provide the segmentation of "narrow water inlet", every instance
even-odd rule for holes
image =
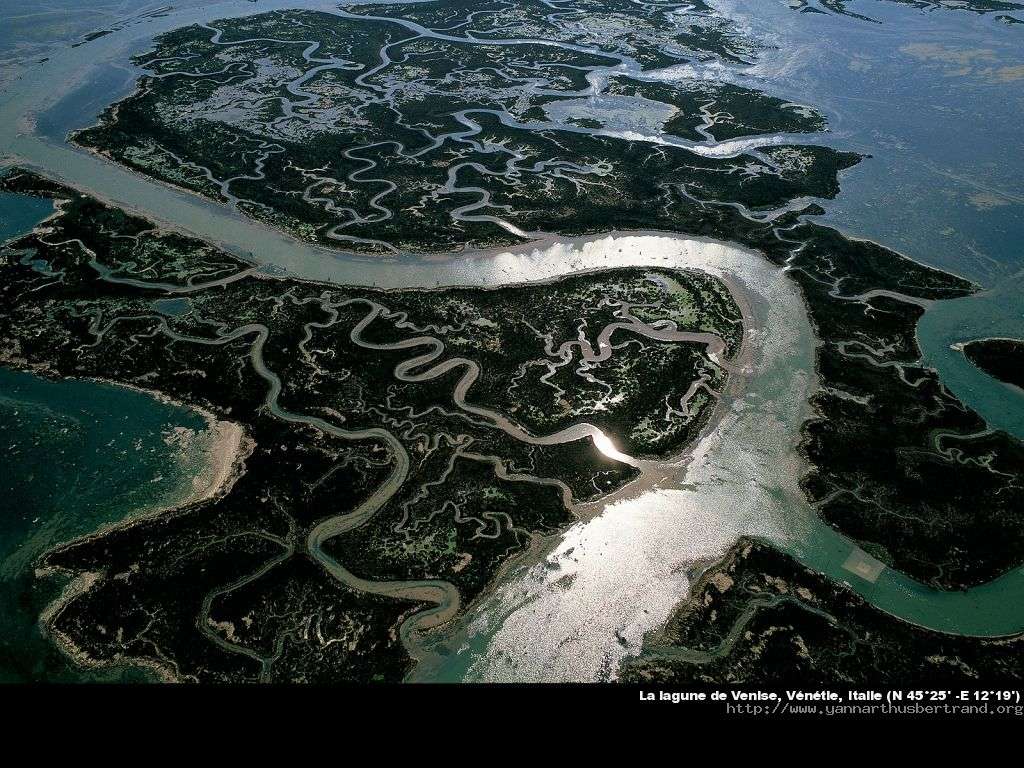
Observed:
[[[796,285],[757,254],[724,243],[651,233],[544,240],[535,246],[423,259],[368,260],[301,243],[220,206],[153,182],[61,142],[64,120],[79,121],[73,99],[49,111],[74,82],[102,92],[104,68],[155,33],[193,21],[253,12],[251,3],[231,2],[173,12],[34,68],[0,106],[0,150],[10,162],[38,166],[85,190],[203,237],[256,261],[266,272],[341,284],[399,288],[459,285],[500,286],[555,278],[588,270],[632,266],[703,269],[727,281],[749,310],[745,368],[732,376],[737,389],[723,400],[715,425],[686,461],[642,462],[642,478],[602,501],[579,507],[580,522],[559,535],[540,542],[523,559],[509,566],[495,588],[456,623],[428,637],[414,680],[597,680],[613,678],[622,659],[639,650],[645,634],[658,627],[689,590],[693,576],[744,534],[766,538],[813,568],[850,583],[877,607],[922,626],[963,634],[1000,635],[1024,629],[1024,569],[964,593],[938,593],[870,560],[851,542],[818,520],[797,485],[806,468],[796,446],[815,385],[813,336]],[[1020,394],[996,387],[949,348],[951,327],[963,328],[968,317],[979,316],[978,335],[991,334],[990,316],[1002,323],[998,333],[1024,332],[1020,317],[1007,326],[1006,307],[1016,307],[1020,287],[980,314],[983,298],[937,303],[922,320],[919,337],[926,359],[954,392],[995,426],[1024,436]],[[602,454],[633,463],[600,431],[589,435]],[[189,311],[186,299],[155,305],[167,316]],[[732,153],[744,145],[725,142],[707,150]],[[771,14],[791,13],[778,5]],[[916,78],[930,79],[925,67]]]

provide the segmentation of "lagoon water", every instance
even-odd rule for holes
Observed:
[[[921,350],[951,390],[995,426],[1024,438],[1024,394],[1000,385],[970,365],[950,344],[983,336],[1024,336],[1024,140],[1024,26],[1001,23],[994,14],[922,9],[883,1],[850,0],[849,9],[877,18],[879,25],[839,15],[795,12],[782,3],[759,0],[713,0],[719,10],[775,43],[754,65],[684,66],[666,78],[703,76],[727,79],[821,108],[832,128],[821,141],[872,156],[843,175],[840,197],[828,203],[825,219],[853,236],[870,238],[929,264],[969,277],[985,288],[978,296],[930,305],[919,329]],[[634,515],[625,500],[548,545],[535,570],[523,567],[490,607],[454,632],[453,646],[423,674],[443,679],[593,678],[608,674],[600,653],[622,654],[614,644],[634,646],[658,616],[639,617],[630,606],[578,639],[579,668],[567,670],[556,652],[531,659],[528,674],[513,653],[532,633],[530,621],[559,615],[564,583],[550,577],[545,562],[573,572],[577,593],[593,597],[601,592],[599,552],[641,519],[650,523],[641,540],[674,518],[696,536],[716,534],[704,549],[681,546],[667,561],[649,561],[664,591],[646,607],[665,614],[667,589],[685,590],[688,571],[671,567],[719,551],[729,537],[744,532],[768,535],[813,567],[848,582],[883,610],[943,631],[990,635],[1024,630],[1024,571],[1019,569],[967,593],[938,593],[886,568],[877,573],[868,557],[821,522],[781,482],[761,487],[758,498],[777,513],[770,520],[753,514],[726,518],[674,495],[667,506],[662,488]],[[1,69],[0,84],[13,83],[0,96],[0,160],[26,161],[95,192],[244,253],[276,271],[317,279],[392,286],[506,282],[537,268],[537,258],[510,254],[485,262],[369,262],[293,242],[224,209],[124,172],[64,144],[65,131],[90,123],[103,106],[131,88],[126,58],[158,32],[185,24],[284,6],[328,7],[330,3],[257,1],[181,5],[161,16],[137,19],[117,31],[71,50],[83,29],[53,34],[51,61],[35,64],[40,46],[0,49],[21,62]],[[3,484],[16,479],[29,499],[5,524],[7,560],[23,542],[28,560],[44,546],[144,507],[167,503],[181,485],[166,473],[172,462],[161,437],[165,427],[199,417],[135,393],[90,383],[51,383],[7,371],[0,380],[0,395],[13,394],[3,416],[11,428],[0,437],[18,444],[23,458]],[[10,235],[46,215],[48,204],[4,195],[0,200],[0,226]],[[114,452],[142,443],[131,478],[111,476],[92,447],[109,438]],[[96,503],[69,515],[67,488],[84,481]],[[800,360],[771,374],[807,369],[810,342],[798,326]],[[742,463],[710,477],[707,501],[723,476],[740,488]],[[629,589],[632,571],[622,568],[628,579],[613,584],[624,605],[637,598]],[[181,302],[157,307],[166,313],[188,311]],[[64,450],[69,459],[43,463],[42,457]],[[29,112],[38,119],[35,126],[21,119]],[[0,0],[0,18],[12,11]],[[573,562],[564,555],[577,544]],[[571,632],[582,624],[557,625]],[[84,401],[89,412],[73,410]]]
[[[715,6],[777,42],[756,65],[731,76],[822,109],[830,121],[829,145],[871,156],[843,175],[840,196],[824,204],[828,212],[823,220],[854,236],[874,240],[919,261],[979,282],[984,292],[962,300],[932,304],[917,332],[925,362],[937,368],[949,389],[994,426],[1024,439],[1024,393],[1004,387],[976,368],[949,345],[986,336],[1024,337],[1024,120],[1024,24],[1007,23],[1005,16],[1024,20],[1024,13],[982,14],[952,9],[927,10],[892,2],[848,2],[847,8],[881,22],[872,23],[844,16],[794,13],[782,3],[716,0]]]
[[[75,672],[47,656],[38,624],[38,613],[55,592],[53,582],[39,583],[32,576],[36,557],[53,546],[119,522],[132,515],[173,506],[188,497],[202,457],[201,445],[207,424],[199,413],[159,401],[140,392],[90,381],[51,381],[32,374],[0,368],[0,452],[5,457],[0,468],[0,609],[0,681],[77,677]]]
[[[109,679],[109,674],[88,675],[67,665],[44,641],[38,625],[39,613],[61,585],[33,579],[35,559],[49,548],[140,513],[170,507],[184,500],[193,491],[193,479],[201,468],[206,421],[198,412],[154,399],[145,393],[91,381],[49,380],[33,374],[0,368],[0,539],[0,681],[55,679]],[[53,210],[51,202],[12,195],[0,195],[0,242],[27,231]]]
[[[29,231],[42,220],[52,213],[53,207],[52,201],[0,192],[0,242],[4,242]]]
[[[1006,418],[1006,410],[1024,411],[1024,394],[1004,389],[949,350],[950,344],[975,338],[981,325],[994,335],[1021,335],[1019,286],[1024,268],[1024,155],[1019,149],[1024,143],[1024,24],[1008,24],[996,14],[978,14],[954,9],[928,10],[883,0],[850,0],[846,7],[880,22],[874,23],[837,14],[797,13],[782,3],[759,0],[714,0],[713,6],[756,36],[772,42],[753,65],[686,64],[665,71],[664,79],[702,77],[729,80],[821,109],[829,119],[830,132],[813,140],[871,156],[843,175],[841,195],[826,204],[826,220],[854,236],[876,240],[913,258],[977,281],[992,295],[929,309],[940,316],[922,322],[919,337],[925,360],[942,373],[953,392],[995,425],[1024,438],[1019,418]],[[63,51],[40,64],[28,57],[0,68],[11,83],[0,96],[0,153],[40,167],[131,208],[143,211],[295,275],[348,282],[376,282],[382,267],[296,243],[192,196],[157,187],[63,143],[66,132],[90,124],[106,104],[128,93],[132,83],[129,55],[145,48],[155,34],[187,24],[285,7],[335,8],[328,0],[226,0],[202,5],[187,2],[167,12],[147,16],[148,3],[126,4],[122,23],[113,33]],[[64,40],[65,46],[81,39],[80,30]]]

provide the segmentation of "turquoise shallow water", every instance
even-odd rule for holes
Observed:
[[[0,242],[6,241],[28,231],[53,211],[53,206],[51,201],[0,192]]]
[[[872,238],[920,260],[980,281],[987,291],[967,300],[935,303],[922,321],[919,337],[926,360],[936,366],[949,388],[996,427],[1024,437],[1024,397],[981,374],[948,346],[953,342],[990,335],[1024,336],[1022,187],[1024,123],[1024,46],[1020,28],[1000,26],[991,17],[947,11],[930,13],[890,3],[850,1],[851,9],[879,17],[878,25],[838,16],[794,13],[781,4],[753,0],[717,1],[728,15],[743,16],[779,46],[761,62],[732,78],[825,109],[833,130],[823,141],[873,156],[843,176],[843,192],[828,207],[827,221],[856,236]],[[259,238],[215,208],[115,172],[92,158],[73,156],[57,144],[38,146],[19,140],[11,143],[43,167],[115,197],[128,196],[137,206],[184,222],[271,263],[319,270],[315,276],[359,282],[396,281],[389,269],[412,283],[423,280],[423,268],[359,264],[280,242],[261,232]],[[882,609],[936,629],[981,634],[1003,634],[1024,628],[1024,573],[1019,569],[968,593],[939,593],[885,569],[874,583],[857,578],[844,568],[852,544],[821,525],[792,547],[808,565],[848,581]],[[65,427],[76,420],[89,426],[89,415],[22,407],[22,432],[53,435],[42,454],[26,442],[19,478],[47,472],[56,483],[28,501],[45,510],[55,529],[76,524],[60,517],[59,481],[71,477],[91,488],[93,460],[80,453],[93,437],[64,449]],[[77,91],[40,117],[40,131],[57,143],[67,129],[85,124],[99,107],[98,90],[114,98],[125,84],[117,65],[144,40],[132,40],[120,51],[105,39],[60,55],[70,69],[87,66],[94,48],[112,54],[114,63],[105,65]],[[89,524],[124,515],[145,493],[95,485],[96,498],[109,493],[110,506],[98,505]],[[35,200],[13,208],[0,199],[0,225],[15,233],[22,222],[45,215],[49,204]],[[35,541],[42,523],[24,515],[6,522],[22,542]],[[62,448],[73,454],[70,464],[40,458]],[[157,309],[171,314],[188,310],[182,304],[161,304]],[[60,404],[63,394],[48,391],[41,401]],[[110,387],[78,396],[91,403]],[[94,421],[85,431],[114,429]],[[149,479],[140,467],[136,488]],[[187,13],[167,26],[194,20]],[[103,407],[90,413],[102,422]],[[263,3],[233,13],[263,9]]]
[[[179,460],[177,445],[166,442],[176,426],[204,431],[206,422],[196,413],[158,401],[142,393],[88,381],[50,381],[31,374],[0,368],[0,452],[5,457],[0,470],[0,578],[0,680],[80,678],[43,641],[37,623],[38,615],[60,586],[56,581],[42,582],[32,577],[35,559],[50,547],[118,521],[139,510],[164,507],[182,499],[190,486],[190,462]]]
[[[197,441],[186,447],[180,439],[183,429],[201,434],[207,427],[202,415],[136,391],[90,381],[51,381],[29,373],[0,368],[0,505],[0,680],[81,679],[83,674],[69,667],[41,636],[37,622],[40,611],[59,591],[58,579],[43,583],[32,576],[35,559],[48,548],[121,520],[135,512],[164,507],[182,500],[191,489]],[[53,209],[49,202],[18,196],[0,194],[0,239],[7,239],[29,229]]]
[[[0,446],[6,459],[0,473],[0,492],[9,509],[0,519],[0,576],[7,574],[9,563],[38,553],[54,542],[64,541],[119,520],[133,511],[155,507],[183,496],[183,470],[188,469],[188,456],[179,461],[181,443],[175,438],[177,427],[200,433],[207,427],[199,413],[156,400],[146,394],[95,382],[70,380],[51,381],[29,373],[0,368]]]

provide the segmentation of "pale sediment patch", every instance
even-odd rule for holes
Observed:
[[[725,282],[744,315],[744,341],[715,413],[697,443],[676,457],[648,468],[640,478],[601,500],[573,508],[579,521],[560,534],[538,542],[529,553],[508,565],[495,581],[495,588],[468,608],[463,618],[423,646],[412,680],[545,681],[588,681],[614,679],[623,657],[639,653],[646,635],[660,627],[706,566],[722,557],[741,535],[755,535],[780,543],[798,537],[813,516],[798,485],[806,466],[798,447],[803,423],[812,413],[807,399],[819,384],[814,372],[815,340],[800,291],[782,271],[754,252],[722,244],[656,233],[628,234],[562,240],[543,249],[499,255],[489,264],[473,264],[474,270],[495,272],[503,282],[554,278],[564,273],[627,266],[699,269]]]
[[[190,493],[177,505],[182,507],[197,504],[224,495],[233,485],[241,473],[241,459],[250,455],[254,442],[247,436],[243,427],[236,423],[224,420],[216,420],[211,414],[207,414],[208,426],[206,433],[199,436],[206,444],[199,449],[202,466],[192,479]],[[192,463],[195,459],[183,453],[182,460]]]
[[[128,527],[152,518],[186,509],[221,497],[227,494],[244,471],[245,461],[256,445],[241,425],[230,421],[217,419],[213,413],[202,408],[181,403],[161,393],[119,383],[97,380],[112,386],[119,386],[143,392],[161,401],[198,411],[206,419],[207,429],[201,434],[187,428],[177,428],[166,434],[165,441],[178,447],[177,460],[187,468],[198,467],[181,498],[166,506],[137,510],[118,521],[107,524],[86,535],[57,546],[62,547],[102,536],[113,530]],[[107,660],[94,658],[54,625],[62,611],[72,602],[92,589],[109,575],[105,571],[77,573],[63,589],[60,595],[43,610],[39,619],[42,634],[50,638],[59,649],[79,666],[93,669],[131,666],[150,670],[163,682],[174,682],[182,679],[169,662],[151,658],[133,658],[129,661],[118,659]],[[72,575],[57,565],[35,569],[36,578]]]
[[[228,492],[244,471],[244,463],[255,447],[255,442],[246,433],[241,425],[231,421],[218,419],[214,413],[200,406],[180,401],[160,392],[124,383],[95,378],[93,380],[106,385],[120,387],[143,393],[161,402],[198,412],[205,420],[207,429],[199,434],[189,428],[177,428],[165,435],[165,442],[179,447],[177,459],[184,470],[192,475],[190,482],[182,491],[182,496],[156,508],[143,508],[129,514],[121,520],[104,526],[82,538],[92,538],[118,528],[175,511],[223,496]]]

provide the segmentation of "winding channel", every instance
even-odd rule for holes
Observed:
[[[307,547],[334,577],[355,589],[434,604],[406,620],[401,634],[420,659],[416,679],[601,679],[668,615],[701,567],[720,556],[740,534],[764,536],[806,565],[848,584],[877,607],[907,621],[939,631],[980,636],[1008,635],[1024,629],[1024,569],[1017,568],[989,583],[965,592],[940,592],[879,564],[820,520],[797,486],[804,467],[795,446],[817,381],[814,372],[815,339],[795,284],[758,254],[725,243],[656,233],[614,233],[608,236],[566,239],[534,233],[536,244],[425,260],[401,253],[388,260],[373,260],[302,243],[231,210],[147,179],[36,131],[33,119],[98,72],[106,61],[120,61],[158,33],[192,23],[253,13],[249,2],[226,2],[147,19],[34,67],[9,89],[0,105],[0,148],[9,163],[28,166],[121,207],[219,245],[256,263],[263,272],[344,285],[395,288],[451,286],[501,286],[551,279],[588,270],[633,266],[702,269],[725,280],[747,310],[746,367],[733,373],[716,425],[685,458],[643,468],[643,478],[599,502],[579,506],[580,522],[561,535],[536,543],[528,555],[507,566],[496,589],[454,622],[461,609],[453,586],[441,580],[372,582],[356,576],[322,550],[325,542],[365,522],[394,495],[408,474],[409,458],[399,441],[385,429],[345,430],[320,418],[290,412],[278,404],[282,381],[262,362],[262,345],[269,331],[261,324],[246,325],[208,344],[253,335],[252,366],[268,383],[267,405],[277,418],[310,426],[345,440],[377,440],[388,446],[395,463],[388,480],[353,513],[326,519],[309,534]],[[454,395],[457,405],[521,440],[554,443],[590,437],[602,450],[612,450],[596,427],[583,423],[544,438],[526,434],[496,413],[467,404],[464,396],[480,372],[473,361],[456,357],[426,368],[443,356],[443,343],[431,337],[417,337],[385,346],[365,343],[358,334],[383,308],[373,303],[351,338],[365,347],[385,349],[432,347],[402,363],[394,373],[402,381],[422,381],[464,367]],[[755,144],[741,141],[690,145],[697,152],[736,154]],[[629,330],[653,337],[679,335],[675,330],[633,326]],[[295,7],[296,2],[262,3],[259,10]],[[430,628],[439,628],[420,649],[417,638]],[[707,344],[714,356],[714,338],[689,338]],[[470,133],[475,125],[467,114],[460,119]],[[336,12],[329,3],[301,5]],[[621,548],[612,556],[603,556],[616,541]],[[615,327],[601,334],[607,344]]]
[[[269,386],[264,404],[277,419],[304,425],[347,441],[375,440],[385,445],[394,463],[388,478],[358,508],[327,518],[313,528],[307,538],[307,551],[336,579],[354,590],[394,598],[433,604],[432,608],[418,611],[404,621],[399,632],[408,649],[415,651],[422,642],[422,632],[449,623],[460,611],[459,591],[449,582],[438,579],[395,581],[375,581],[358,577],[323,549],[329,540],[366,523],[400,491],[409,476],[410,456],[400,440],[383,427],[349,431],[323,418],[290,411],[278,402],[283,388],[280,377],[267,366],[262,352],[270,330],[262,323],[249,323],[230,330],[222,327],[215,338],[188,336],[172,330],[164,317],[147,316],[158,323],[156,331],[175,341],[217,346],[252,337],[249,357],[256,372]],[[424,334],[389,343],[370,342],[363,338],[364,330],[388,311],[383,304],[361,297],[334,302],[327,298],[290,299],[296,304],[317,303],[330,317],[326,322],[314,321],[304,325],[305,341],[310,340],[312,327],[328,328],[338,320],[338,308],[364,304],[366,313],[349,332],[352,342],[368,350],[408,350],[412,355],[394,366],[395,379],[411,383],[433,380],[457,368],[465,369],[453,388],[453,400],[458,409],[487,421],[519,442],[535,445],[554,445],[589,439],[608,457],[632,465],[649,477],[653,472],[664,472],[664,463],[633,458],[618,451],[603,430],[583,421],[547,435],[532,435],[496,411],[467,403],[467,394],[481,373],[477,362],[460,356],[444,359],[445,345],[440,339]],[[704,345],[711,361],[727,370],[735,370],[735,364],[725,358],[726,344],[722,338],[711,333],[679,331],[666,322],[648,325],[631,316],[626,304],[621,315],[630,319],[609,323],[598,334],[596,351],[588,340],[566,342],[557,350],[548,351],[560,357],[570,345],[579,345],[583,362],[606,361],[613,353],[612,336],[626,332],[657,341],[689,342]],[[196,626],[224,649],[259,659],[267,675],[272,660],[224,640],[210,630],[205,620],[214,598],[257,579],[295,550],[292,538],[276,540],[285,551],[252,574],[207,596]],[[497,475],[521,481],[559,485],[568,504],[572,495],[561,483],[525,475],[509,475],[497,458],[459,452],[469,458],[494,463]],[[105,321],[98,315],[88,327],[97,345],[120,318]],[[188,287],[189,291],[223,285],[238,278],[234,275]],[[145,281],[131,281],[136,285],[146,285]]]

